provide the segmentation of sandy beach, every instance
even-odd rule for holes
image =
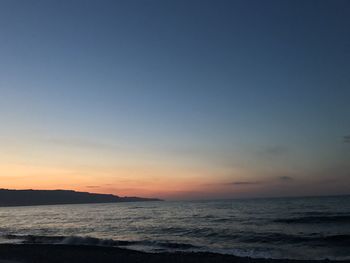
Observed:
[[[6,244],[0,244],[0,263],[7,263],[21,262],[36,263],[48,262],[55,263],[71,262],[78,263],[82,262],[86,263],[93,262],[107,263],[111,262],[126,263],[159,263],[163,262],[176,263],[184,262],[185,263],[216,263],[221,262],[250,263],[274,263],[281,262],[285,263],[328,262],[333,262],[328,260],[320,261],[277,260],[269,259],[259,259],[245,258],[228,255],[223,255],[211,253],[149,253],[141,252],[125,249],[109,247],[89,246],[55,245],[21,244],[22,245]],[[335,261],[338,262],[350,262],[350,261]]]

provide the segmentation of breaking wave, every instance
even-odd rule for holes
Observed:
[[[16,240],[20,243],[25,244],[44,244],[67,245],[79,245],[96,246],[119,247],[123,247],[136,245],[143,246],[152,246],[160,248],[164,248],[184,250],[187,249],[196,248],[196,246],[190,244],[182,243],[166,242],[146,241],[148,240],[140,241],[129,241],[123,240],[103,239],[91,237],[67,236],[46,236],[24,235],[4,235],[3,238],[10,240]]]

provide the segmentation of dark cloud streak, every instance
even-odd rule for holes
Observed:
[[[255,185],[262,184],[262,182],[257,182],[259,181],[254,182],[244,181],[236,181],[238,182],[234,182],[226,183],[226,185]]]
[[[347,135],[343,137],[343,142],[346,143],[350,143],[350,135]]]
[[[283,181],[289,181],[294,180],[292,177],[288,176],[280,176],[279,179]]]
[[[286,156],[290,153],[290,149],[284,146],[272,145],[270,146],[266,146],[257,151],[257,153],[260,157],[264,157],[271,158]]]

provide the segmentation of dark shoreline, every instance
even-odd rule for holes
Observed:
[[[70,262],[79,263],[91,263],[89,262],[108,263],[114,262],[123,263],[182,263],[213,263],[224,262],[247,263],[306,263],[337,262],[349,263],[350,260],[344,261],[316,260],[299,260],[277,259],[256,259],[245,257],[238,257],[231,255],[226,255],[211,253],[148,253],[113,247],[90,246],[82,245],[63,245],[41,244],[0,244],[0,260],[6,260],[18,262],[39,263],[66,263]]]
[[[163,201],[160,199],[154,198],[132,197],[121,197],[116,195],[108,194],[101,194],[86,192],[82,192],[71,190],[34,190],[30,189],[26,190],[22,190],[0,189],[0,207],[34,206],[47,205],[56,205],[79,204],[88,204],[109,203],[134,202],[157,201]]]

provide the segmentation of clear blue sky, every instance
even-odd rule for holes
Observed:
[[[167,195],[147,185],[147,175],[167,188],[170,196],[218,197],[245,196],[328,194],[350,193],[350,145],[343,137],[350,134],[350,2],[340,0],[330,1],[255,0],[223,1],[168,0],[88,1],[32,1],[2,0],[0,4],[0,143],[5,146],[1,151],[0,176],[7,176],[4,187],[35,187],[20,178],[26,176],[27,166],[42,171],[35,179],[38,187],[83,189],[92,183],[95,191]],[[54,176],[50,183],[40,184],[47,167],[79,174],[79,179],[67,179],[62,186]],[[94,167],[96,174],[86,175],[82,166]],[[130,185],[124,189],[121,185],[126,176]],[[165,181],[177,183],[174,190]],[[130,172],[131,167],[137,167],[134,174]]]

